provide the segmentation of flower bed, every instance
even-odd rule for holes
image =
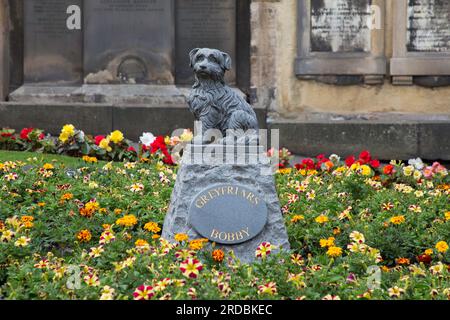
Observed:
[[[428,167],[416,159],[408,165],[397,161],[383,167],[366,152],[342,162],[336,155],[307,160],[288,169],[289,155],[285,149],[276,179],[279,194],[292,248],[291,252],[277,253],[272,243],[262,243],[255,253],[256,263],[244,266],[231,255],[213,247],[203,239],[189,239],[183,234],[176,235],[177,243],[170,243],[159,237],[176,176],[176,169],[161,150],[163,141],[149,137],[154,146],[146,156],[136,156],[136,162],[98,164],[93,158],[98,154],[88,153],[76,168],[68,167],[62,162],[43,163],[35,160],[0,163],[0,177],[2,184],[0,191],[0,298],[11,299],[329,299],[450,299],[450,253],[448,245],[450,237],[449,179],[447,170],[437,163]],[[111,147],[111,152],[106,149],[105,159],[113,160],[111,154],[128,146],[117,132],[98,141]],[[70,145],[69,139],[77,139],[76,129],[66,128],[70,137],[59,145]]]

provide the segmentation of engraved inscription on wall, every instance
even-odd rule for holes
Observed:
[[[450,51],[450,2],[447,0],[408,0],[408,6],[407,49],[411,52],[446,52]]]
[[[173,32],[174,28],[173,5],[171,0],[90,0],[84,2],[85,21],[84,40],[85,38],[84,53],[85,82],[94,83],[120,82],[129,84],[140,83],[173,84]]]
[[[311,52],[370,52],[371,48],[371,32],[369,25],[371,18],[371,0],[311,0]]]
[[[192,83],[192,72],[189,67],[189,53],[193,48],[202,47],[216,48],[229,53],[235,63],[236,51],[236,0],[177,0],[176,5],[177,28],[176,35],[176,44],[177,52],[176,57],[177,83]],[[235,77],[235,72],[232,71],[227,74],[227,80],[233,82]]]
[[[70,5],[76,5],[81,6],[81,0],[26,0],[24,4],[24,74],[25,82],[73,83],[81,82],[82,46],[82,34],[80,30],[68,30],[66,22],[68,18],[67,9]]]

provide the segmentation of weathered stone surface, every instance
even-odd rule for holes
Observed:
[[[172,196],[170,207],[165,220],[162,237],[172,241],[177,233],[184,233],[188,235],[190,239],[202,238],[189,223],[189,206],[196,195],[204,189],[217,184],[221,184],[242,185],[260,194],[267,206],[268,212],[268,221],[265,228],[258,236],[247,242],[237,245],[218,245],[216,246],[228,251],[233,250],[236,256],[243,262],[250,262],[254,260],[255,256],[255,250],[262,242],[267,241],[286,250],[290,248],[286,230],[281,212],[273,175],[265,175],[260,173],[262,169],[264,173],[271,169],[268,164],[246,165],[213,165],[191,164],[183,163],[178,173],[176,184]],[[185,154],[183,158],[184,163],[189,156]]]
[[[269,129],[280,129],[280,146],[286,147],[295,154],[313,156],[323,153],[330,154],[335,153],[343,157],[348,155],[357,153],[363,150],[370,150],[375,157],[385,160],[398,159],[406,160],[418,157],[431,160],[436,159],[450,160],[450,152],[445,142],[447,133],[450,127],[450,118],[449,114],[431,115],[409,114],[386,115],[380,114],[336,115],[330,114],[310,114],[294,120],[269,119]]]
[[[122,83],[132,84],[137,83],[173,84],[174,80],[173,58],[174,54],[174,19],[173,0],[91,0],[85,1],[84,10],[85,14],[84,45],[84,62],[85,82],[93,84]]]
[[[69,17],[67,10],[70,6],[75,5],[80,9],[82,4],[82,0],[28,0],[24,2],[24,48],[25,52],[24,71],[25,82],[38,83],[72,84],[81,83],[82,77],[82,57],[83,35],[80,29],[74,29],[70,30],[67,25],[67,20]]]
[[[408,18],[407,39],[408,37],[407,48],[409,52],[446,52],[450,51],[450,44],[449,40],[450,36],[450,30],[448,26],[450,15],[450,3],[447,1],[423,0],[408,0]]]
[[[237,7],[236,0],[178,0],[176,3],[177,30],[176,31],[176,73],[177,83],[182,84],[192,84],[194,80],[192,72],[189,66],[189,52],[195,48],[215,48],[228,53],[231,57],[232,61],[236,61],[236,19]],[[228,72],[226,76],[226,81],[230,84],[236,83],[236,68]]]
[[[266,225],[268,215],[267,206],[260,195],[253,189],[236,184],[222,184],[211,186],[203,190],[192,199],[189,209],[188,218],[188,222],[194,229],[198,233],[211,241],[226,245],[233,245],[246,242],[254,238],[263,230]]]
[[[369,29],[368,22],[371,18],[371,0],[357,0],[353,1],[339,0],[333,1],[311,1],[311,50],[317,52],[369,52],[371,48],[371,30]]]
[[[8,1],[4,0],[0,0],[0,101],[4,101],[8,94],[9,80],[9,58],[8,60],[9,53],[8,46],[9,48],[8,41],[9,37],[8,36],[9,30],[8,23],[9,19],[8,14],[9,10]]]

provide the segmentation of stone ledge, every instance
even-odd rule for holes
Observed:
[[[106,103],[38,103],[14,102],[0,103],[0,127],[8,127],[19,130],[24,127],[34,127],[43,129],[47,132],[55,135],[59,134],[62,126],[67,123],[71,123],[89,134],[105,134],[117,129],[122,131],[128,139],[137,140],[143,132],[150,132],[160,135],[170,135],[176,128],[194,128],[194,119],[186,104],[168,106],[156,104],[128,104],[122,103],[118,104]],[[266,128],[266,111],[262,109],[255,109],[261,127]]]
[[[280,129],[280,146],[286,147],[295,154],[314,156],[323,153],[327,154],[336,153],[343,157],[352,154],[356,154],[363,150],[370,150],[374,156],[383,160],[398,159],[406,160],[415,157],[419,157],[429,160],[450,160],[450,114],[432,115],[402,114],[376,114],[342,115],[319,113],[317,114],[307,114],[293,120],[278,118],[269,118],[268,123],[269,129]]]

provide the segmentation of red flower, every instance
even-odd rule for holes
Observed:
[[[376,160],[371,160],[370,162],[370,166],[375,169],[379,168],[380,166],[380,161],[375,159]]]
[[[20,134],[20,138],[23,140],[29,140],[27,141],[31,140],[29,138],[29,134],[35,129],[33,128],[26,128],[22,129],[22,130]]]
[[[1,137],[8,138],[12,136],[13,134],[12,133],[4,132],[2,134],[1,132]]]
[[[167,150],[167,147],[165,143],[164,138],[163,136],[158,136],[151,145],[151,153],[153,154],[160,150],[164,152],[164,150]]]
[[[422,254],[424,255],[419,255],[417,258],[418,261],[423,263],[427,264],[431,263],[432,259],[432,257],[426,254]]]
[[[392,165],[386,165],[383,169],[383,173],[387,175],[391,175],[394,171],[394,166]]]
[[[371,156],[370,152],[365,150],[366,151],[362,151],[359,156],[359,161],[360,159],[361,164],[365,164],[369,163],[372,159],[371,160]]]
[[[39,140],[43,140],[45,137],[44,133],[41,133],[38,138]]]
[[[351,167],[356,161],[355,157],[353,156],[349,156],[345,161],[346,165],[349,167]]]
[[[136,151],[134,147],[130,146],[127,150],[128,152],[132,152],[136,153]]]
[[[313,170],[315,169],[315,164],[313,160],[309,158],[302,160],[301,164],[296,164],[295,166],[298,170],[302,169]]]
[[[99,145],[101,142],[101,141],[105,139],[105,136],[101,135],[96,136],[94,139],[95,139],[95,143],[98,147]]]

